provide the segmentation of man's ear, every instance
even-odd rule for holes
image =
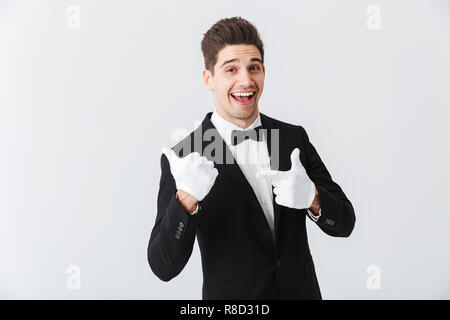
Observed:
[[[214,87],[212,81],[212,75],[210,71],[206,69],[204,69],[203,72],[203,78],[205,86],[209,89],[207,90],[213,91],[214,89]]]

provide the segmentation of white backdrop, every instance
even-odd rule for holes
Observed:
[[[447,205],[450,155],[448,144],[450,107],[450,4],[447,0],[305,1],[105,1],[0,1],[0,298],[113,299],[200,299],[202,279],[200,256],[197,245],[188,264],[178,277],[165,284],[151,273],[146,254],[148,240],[156,215],[156,202],[160,173],[160,147],[172,145],[171,135],[178,129],[192,130],[214,106],[210,92],[203,86],[201,74],[203,66],[200,44],[203,33],[219,19],[239,15],[256,24],[265,45],[266,82],[260,105],[260,111],[275,118],[304,126],[335,181],[339,183],[354,205],[357,219],[353,234],[349,239],[330,238],[308,219],[309,241],[324,299],[450,299],[450,217]]]

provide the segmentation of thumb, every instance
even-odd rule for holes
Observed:
[[[162,153],[166,156],[168,160],[171,167],[174,161],[178,160],[178,157],[175,152],[171,149],[163,147],[162,149]]]
[[[301,162],[300,161],[300,152],[299,148],[295,148],[292,152],[290,157],[291,159],[291,170],[301,168],[302,166]]]

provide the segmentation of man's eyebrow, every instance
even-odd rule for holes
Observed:
[[[234,59],[228,60],[223,63],[220,67],[221,69],[224,65],[240,60],[236,58]],[[260,63],[261,65],[263,64],[261,60],[262,59],[256,58],[251,58],[251,62],[255,62],[255,61]]]

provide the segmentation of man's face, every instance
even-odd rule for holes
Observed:
[[[261,55],[256,46],[252,45],[241,44],[239,45],[228,45],[219,51],[216,64],[214,67],[214,77],[208,69],[203,71],[204,82],[208,89],[212,91],[217,111],[228,120],[244,120],[256,118],[258,110],[258,102],[263,90],[265,74],[265,68],[262,64],[261,59]]]

